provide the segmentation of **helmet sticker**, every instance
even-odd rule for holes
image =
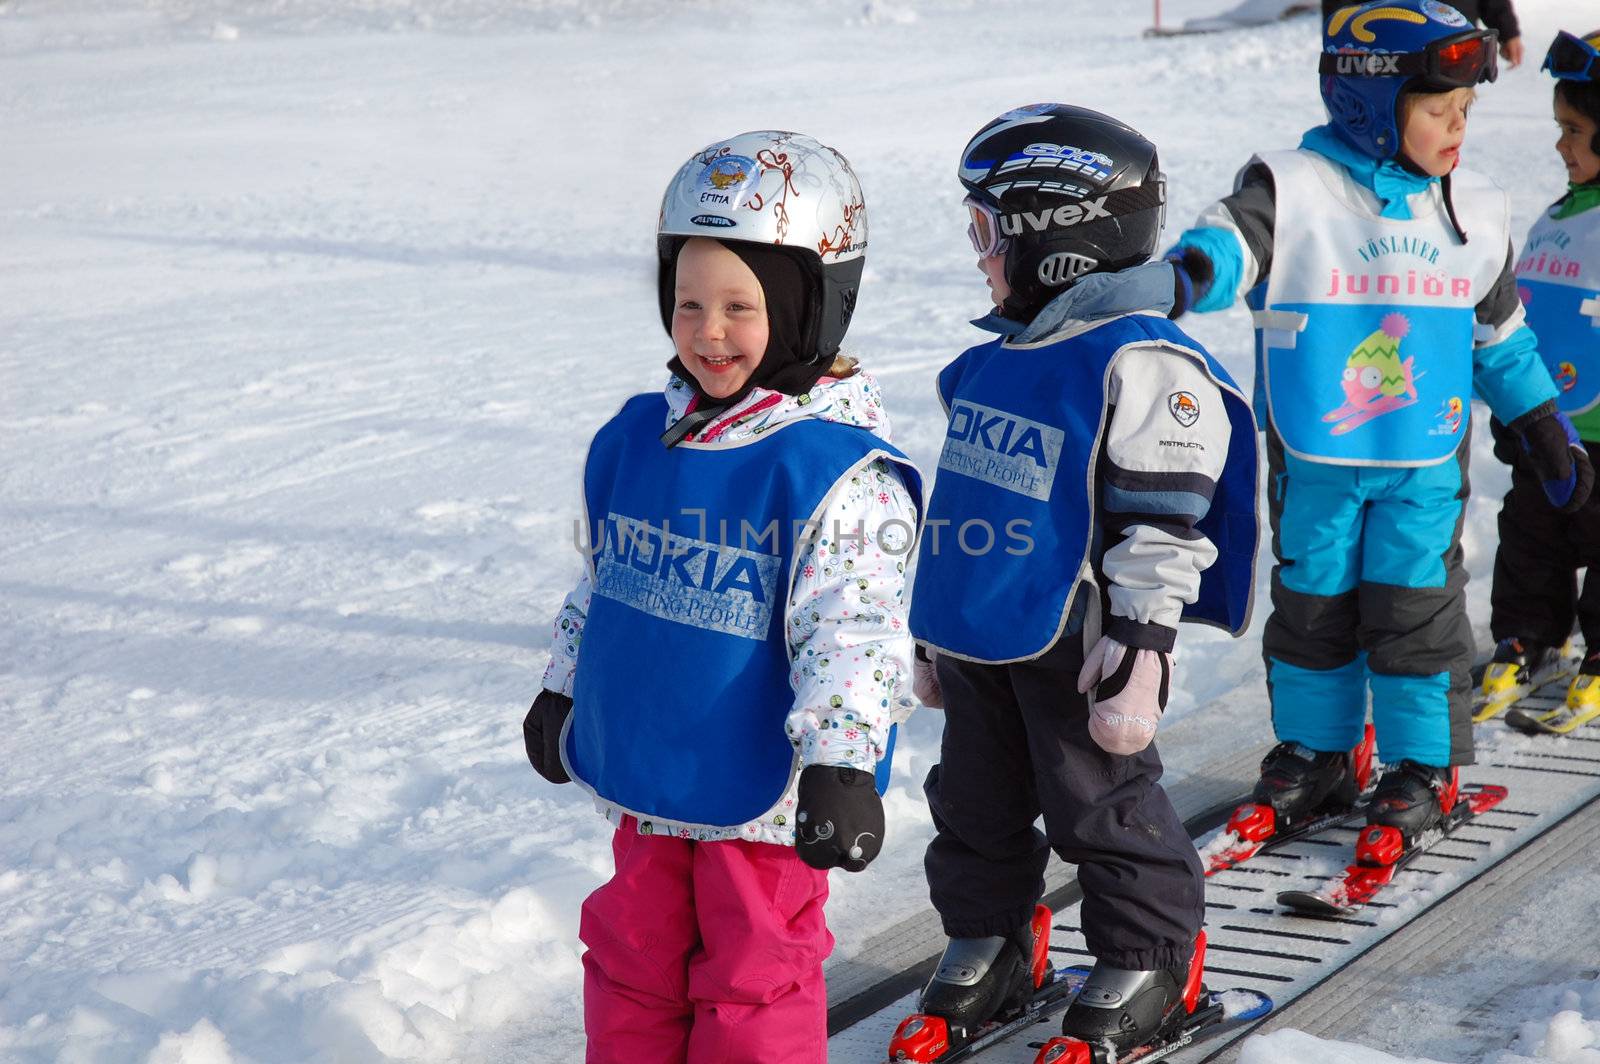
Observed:
[[[1369,24],[1395,21],[1425,26],[1428,19],[1420,12],[1397,6],[1385,6],[1370,9],[1352,6],[1337,10],[1328,23],[1326,34],[1330,41],[1339,35],[1348,23],[1351,36],[1357,41],[1369,45],[1377,41],[1378,35]]]
[[[1052,110],[1056,105],[1052,103],[1036,103],[1015,108],[1002,114],[996,121],[1006,121],[1019,118],[1032,117],[1043,115]]]
[[[690,218],[691,223],[699,226],[719,228],[732,228],[738,224],[732,219],[720,215],[708,214],[699,214]]]
[[[781,152],[764,148],[757,156],[762,177],[769,172],[781,173],[782,184],[775,195],[765,195],[758,191],[753,191],[746,204],[752,211],[761,212],[771,199],[776,226],[776,243],[785,243],[790,223],[788,204],[790,194],[800,197],[794,182],[794,164],[788,152]]]
[[[843,221],[835,227],[832,234],[825,233],[819,241],[817,248],[818,255],[826,262],[828,255],[840,255],[856,250],[865,250],[866,244],[864,240],[857,241],[857,230],[859,221],[864,217],[865,203],[859,200],[852,203],[845,203],[843,207]]]
[[[1068,145],[1049,143],[1034,143],[1028,145],[1008,159],[996,173],[1003,173],[1016,168],[1028,167],[1038,169],[1058,168],[1076,172],[1102,183],[1112,177],[1114,161],[1105,154]]]
[[[1469,28],[1472,24],[1455,8],[1438,0],[1421,0],[1420,8],[1433,20],[1447,26],[1463,28]]]
[[[729,154],[720,156],[704,166],[696,183],[700,204],[731,209],[738,206],[757,172],[756,161],[744,156]]]

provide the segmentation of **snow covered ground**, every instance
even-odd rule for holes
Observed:
[[[1038,0],[519,0],[10,0],[0,4],[0,751],[0,1060],[184,1064],[407,1060],[572,1061],[581,1058],[576,911],[609,870],[608,829],[574,790],[546,787],[524,763],[517,726],[543,669],[549,619],[578,568],[571,532],[585,441],[629,393],[658,386],[668,352],[653,303],[653,225],[663,183],[700,144],[749,127],[801,128],[844,150],[862,175],[873,225],[867,280],[849,345],[882,379],[903,447],[931,470],[942,430],[932,373],[976,334],[964,324],[985,301],[963,230],[953,159],[968,134],[1005,107],[1054,97],[1114,112],[1162,147],[1175,234],[1257,148],[1288,146],[1322,115],[1310,72],[1313,19],[1227,36],[1145,41],[1146,5]],[[875,929],[923,908],[921,778],[937,753],[939,717],[924,713],[905,729],[890,797],[890,848],[865,877],[836,876],[831,919],[846,957]],[[1512,188],[1519,230],[1560,190],[1545,81],[1530,66],[1504,75],[1475,111],[1467,161]],[[1216,722],[1214,747],[1167,751],[1181,768],[1266,727],[1257,643],[1193,630],[1173,717],[1202,711]],[[1473,1059],[1600,1060],[1600,996],[1590,984],[1512,999],[1536,1030]],[[1473,609],[1482,638],[1501,471],[1480,439],[1467,541]],[[1250,377],[1246,316],[1237,311],[1191,324],[1243,381]],[[1253,1060],[1376,1060],[1375,1051],[1294,1043],[1286,1031],[1252,1046]],[[1531,52],[1543,47],[1568,3],[1521,0]],[[1221,9],[1210,0],[1166,0],[1167,22]]]

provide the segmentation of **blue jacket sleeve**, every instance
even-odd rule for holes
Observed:
[[[1190,229],[1183,233],[1166,257],[1182,259],[1193,285],[1193,304],[1185,308],[1203,312],[1223,310],[1265,278],[1271,269],[1276,215],[1275,189],[1271,171],[1263,163],[1253,162],[1239,172],[1233,192],[1204,210]]]
[[[1558,393],[1547,368],[1538,354],[1536,336],[1530,328],[1523,324],[1502,341],[1477,348],[1474,353],[1473,382],[1475,392],[1487,403],[1495,417],[1507,424],[1538,406],[1555,399]]]
[[[1212,274],[1207,285],[1196,284],[1198,296],[1189,309],[1199,312],[1209,312],[1227,309],[1233,303],[1244,269],[1243,253],[1238,238],[1233,232],[1217,227],[1203,227],[1186,230],[1172,251],[1181,253],[1187,249],[1193,249],[1203,255],[1210,264]]]

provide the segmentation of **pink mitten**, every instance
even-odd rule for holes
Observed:
[[[919,645],[916,646],[913,661],[913,693],[924,706],[934,709],[944,709],[944,704],[941,685],[938,678],[935,663],[937,652]]]
[[[1089,694],[1090,710],[1089,731],[1095,742],[1109,753],[1130,756],[1142,750],[1152,741],[1168,698],[1172,657],[1166,652],[1128,647],[1108,636],[1102,636],[1088,654],[1077,681],[1077,691]]]

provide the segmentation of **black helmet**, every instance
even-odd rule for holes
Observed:
[[[1156,250],[1165,214],[1165,184],[1154,145],[1132,128],[1100,112],[1066,104],[1037,104],[1012,110],[987,123],[970,141],[962,153],[959,175],[974,210],[974,244],[982,254],[1005,253],[1005,279],[1012,292],[1000,309],[1008,316],[1028,321],[1050,300],[1086,273],[1119,270],[1147,261]],[[987,235],[982,232],[985,219],[991,228]]]

